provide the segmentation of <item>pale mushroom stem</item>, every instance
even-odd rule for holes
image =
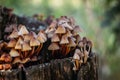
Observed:
[[[43,42],[39,47],[36,53],[38,55],[42,48],[43,46]]]
[[[75,61],[77,71],[79,68],[79,60],[77,59]]]

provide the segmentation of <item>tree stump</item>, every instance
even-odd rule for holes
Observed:
[[[93,54],[92,55],[88,60],[86,64],[82,64],[79,70],[77,71],[73,71],[73,66],[72,59],[71,57],[62,59],[58,59],[52,60],[48,63],[45,63],[41,64],[28,67],[24,69],[17,69],[13,70],[10,72],[1,72],[0,75],[0,80],[98,80],[98,70],[97,72],[98,68],[97,63],[96,56],[97,55]]]

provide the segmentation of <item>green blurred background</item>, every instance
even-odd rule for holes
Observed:
[[[56,17],[56,18],[61,16],[64,15],[71,16],[75,18],[76,22],[76,24],[80,25],[80,26],[83,30],[83,32],[79,34],[82,36],[85,36],[89,38],[89,39],[93,41],[93,45],[94,49],[93,51],[97,53],[99,57],[99,80],[120,80],[120,57],[120,46],[119,48],[120,42],[120,0],[0,0],[0,5],[5,6],[10,8],[14,8],[14,13],[18,15],[32,16],[35,14],[42,14],[46,17],[50,15],[52,15]]]

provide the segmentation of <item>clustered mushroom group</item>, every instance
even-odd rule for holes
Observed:
[[[78,25],[75,25],[75,21],[71,16],[70,18],[66,16],[61,16],[60,18],[53,20],[49,26],[48,26],[46,30],[40,30],[39,33],[36,33],[32,31],[28,31],[24,25],[19,25],[18,27],[14,27],[14,29],[7,38],[9,39],[9,42],[3,42],[5,41],[0,42],[0,70],[4,71],[5,70],[9,70],[12,68],[12,64],[24,64],[30,61],[34,61],[33,62],[37,60],[37,58],[41,52],[41,50],[45,44],[44,43],[49,41],[50,39],[50,45],[47,47],[48,51],[52,51],[52,56],[57,55],[55,54],[62,55],[62,58],[66,57],[67,55],[71,54],[71,51],[74,51],[74,53],[72,53],[73,58],[72,60],[74,64],[74,68],[72,69],[76,70],[79,69],[80,65],[86,63],[88,59],[91,52],[92,46],[92,42],[86,39],[88,38],[85,37],[83,38],[79,35],[82,30],[81,29]]]

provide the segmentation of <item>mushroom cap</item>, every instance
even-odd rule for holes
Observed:
[[[68,38],[66,35],[63,35],[61,40],[60,43],[61,44],[68,44],[69,43]]]
[[[28,62],[29,60],[30,62],[30,58],[26,58],[22,60],[21,63],[24,64]]]
[[[55,33],[54,32],[53,30],[52,32],[51,32],[48,34],[47,35],[48,38],[52,38]]]
[[[12,68],[11,64],[4,64],[5,71],[6,70],[11,69]]]
[[[10,53],[9,53],[11,57],[16,57],[20,56],[20,55],[17,50],[13,49],[11,49]]]
[[[22,49],[22,51],[27,51],[31,50],[31,49],[30,45],[26,42],[23,42]]]
[[[59,25],[55,32],[57,34],[62,34],[66,33],[66,29],[64,27],[60,26]]]
[[[20,57],[15,57],[12,63],[14,64],[19,63],[21,63],[21,61]]]
[[[52,38],[51,37],[51,42],[59,42],[60,40],[60,39],[57,34],[54,34]]]
[[[25,26],[23,25],[19,25],[20,28],[18,34],[21,35],[28,34],[29,33]]]
[[[81,39],[80,35],[76,35],[76,42],[78,45],[79,41],[81,41]]]
[[[77,49],[76,48],[75,53],[79,55],[79,57],[83,57],[85,55],[79,50],[81,49]]]
[[[39,46],[40,44],[40,42],[35,38],[31,38],[30,42],[30,46]]]
[[[80,26],[76,25],[78,26],[74,26],[76,27],[73,29],[76,33],[82,32],[82,28],[81,30]]]
[[[1,58],[3,58],[5,62],[11,62],[12,60],[11,56],[9,54],[5,53],[4,52],[1,56]]]
[[[84,47],[83,41],[79,41],[78,46],[80,47]]]
[[[15,47],[15,46],[17,42],[15,39],[11,39],[7,46],[7,47],[11,48]]]
[[[80,60],[80,56],[76,53],[74,53],[73,58],[74,59]]]
[[[0,64],[0,70],[4,69],[3,68],[3,64]]]
[[[35,32],[31,31],[30,32],[31,37],[32,37],[36,38],[37,36],[37,34]]]
[[[42,31],[41,30],[38,34],[37,38],[40,42],[41,43],[45,43],[43,42],[47,41],[47,39],[46,34]]]
[[[66,35],[67,37],[71,37],[72,35],[71,31],[68,29],[67,30]]]
[[[22,49],[23,40],[20,36],[15,46],[15,49]]]
[[[48,48],[48,50],[59,50],[60,48],[58,44],[56,43],[51,43]]]
[[[87,42],[87,38],[85,37],[84,36],[82,40],[85,45]]]
[[[24,37],[24,41],[29,42],[32,37],[31,34],[26,34]]]
[[[54,27],[48,27],[45,31],[45,33],[49,33],[55,31],[57,29]]]
[[[14,38],[18,38],[18,33],[17,29],[14,29],[12,33],[7,37],[11,39]]]
[[[74,42],[72,38],[67,39],[69,40],[69,44],[66,46],[72,47],[76,47],[76,43]]]

